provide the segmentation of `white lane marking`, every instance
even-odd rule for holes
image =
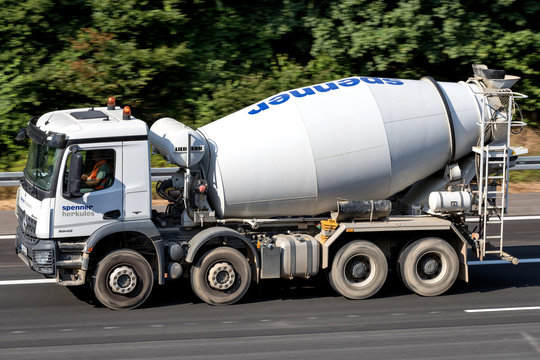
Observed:
[[[75,331],[75,329],[67,328],[68,329],[64,329],[58,330],[61,332],[70,332]]]
[[[0,265],[0,269],[3,268],[18,268],[16,267],[23,268],[29,268],[22,262],[18,263],[20,264],[14,265]]]
[[[28,279],[24,280],[6,280],[0,281],[0,286],[5,285],[21,285],[38,284],[51,283],[55,283],[57,279]]]
[[[267,319],[264,319],[260,320],[260,322],[270,322],[273,320]]]
[[[237,321],[222,321],[221,324],[233,324],[239,322]]]
[[[540,344],[532,337],[526,332],[521,332],[521,334],[526,341],[536,350],[536,352],[540,354]]]
[[[347,315],[348,318],[355,318],[359,317],[359,315]]]
[[[486,260],[484,261],[469,261],[468,260],[467,265],[490,265],[507,264],[511,264],[510,262],[503,260]],[[519,264],[530,263],[538,263],[540,262],[540,258],[530,258],[528,259],[519,259]]]
[[[160,328],[165,326],[161,324],[156,324],[154,325],[150,325],[151,328]]]
[[[521,307],[501,308],[496,308],[478,309],[474,309],[464,310],[464,312],[469,313],[493,312],[497,312],[516,311],[539,310],[540,310],[540,306],[532,306],[530,307]]]
[[[526,215],[522,216],[505,216],[504,219],[506,221],[511,221],[530,220],[540,220],[540,215]],[[476,217],[470,217],[466,218],[467,223],[468,222],[474,222],[478,221],[478,218]]]
[[[16,236],[14,235],[0,235],[0,240],[15,240],[16,238]]]
[[[106,326],[108,327],[103,327],[104,330],[108,330],[117,329],[120,327],[114,326]]]
[[[25,331],[12,331],[9,333],[14,334],[22,334],[27,332]]]

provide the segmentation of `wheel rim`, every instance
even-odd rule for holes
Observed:
[[[362,286],[367,283],[368,283],[374,278],[376,270],[372,265],[370,258],[364,255],[355,255],[348,259],[343,269],[344,273],[344,277],[346,281],[350,284],[354,286]]]
[[[419,279],[424,282],[431,283],[437,282],[445,276],[448,270],[447,260],[438,252],[426,252],[419,257],[416,263],[416,272]]]
[[[211,266],[208,271],[208,282],[211,288],[218,290],[224,291],[230,289],[234,285],[236,278],[236,274],[234,268],[230,263],[226,262],[220,262]]]
[[[109,274],[109,285],[113,293],[125,295],[130,293],[134,290],[137,285],[137,275],[135,271],[132,267],[126,265],[122,265],[114,268]]]

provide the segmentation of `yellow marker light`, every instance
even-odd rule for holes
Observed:
[[[123,120],[130,120],[131,116],[131,110],[129,106],[125,106],[123,109]]]
[[[107,101],[107,109],[109,110],[113,110],[115,109],[116,101],[115,103],[115,98],[113,97],[109,97]]]

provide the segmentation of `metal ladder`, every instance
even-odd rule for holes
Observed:
[[[486,91],[476,94],[483,97],[481,115],[481,120],[478,124],[481,128],[481,134],[479,146],[473,147],[473,151],[478,154],[478,167],[477,182],[478,188],[475,196],[478,204],[479,228],[478,236],[475,240],[478,259],[483,260],[486,255],[493,255],[517,265],[520,260],[503,251],[504,235],[504,217],[507,212],[508,198],[508,190],[510,159],[512,152],[510,145],[512,127],[526,125],[522,122],[512,121],[514,106],[514,99],[527,96],[513,92],[509,89],[483,89]],[[505,134],[499,138],[495,144],[486,144],[486,137],[494,128],[504,126]]]

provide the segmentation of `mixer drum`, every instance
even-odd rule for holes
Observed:
[[[441,169],[449,162],[470,153],[479,136],[480,103],[473,94],[474,86],[464,83],[439,83],[440,93],[433,82],[426,80],[407,80],[353,77],[280,93],[198,129],[207,139],[208,151],[202,163],[210,183],[209,197],[219,217],[311,216],[335,210],[337,200],[361,200],[384,199]],[[455,145],[452,152],[452,138],[446,109],[451,112]],[[441,95],[446,99],[446,108]]]

